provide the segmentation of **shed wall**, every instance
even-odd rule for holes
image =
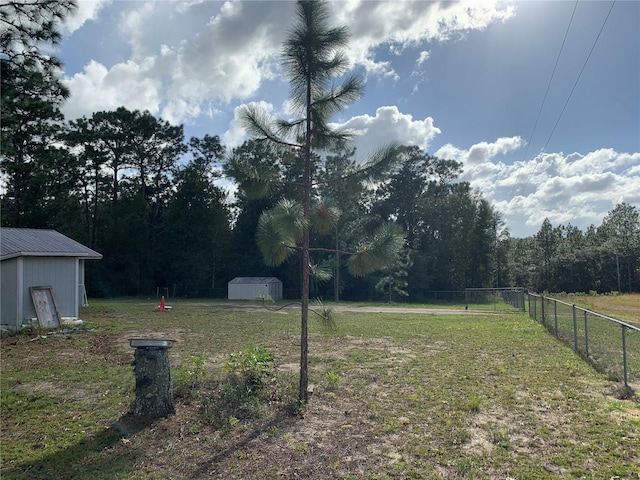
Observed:
[[[12,258],[1,262],[0,271],[0,325],[4,327],[14,327],[19,325],[23,322],[18,319],[18,277],[17,273],[18,265],[18,258]]]
[[[282,299],[283,293],[283,286],[282,282],[273,282],[269,284],[269,293],[270,297],[274,300],[278,300]]]
[[[270,282],[266,283],[228,283],[228,299],[235,300],[239,299],[254,300],[260,296],[267,295],[276,300],[282,299],[282,282]]]
[[[29,291],[29,287],[36,286],[52,286],[60,317],[78,317],[78,259],[71,257],[24,257],[23,266],[23,282],[22,286],[24,294],[23,301],[23,317],[27,319],[37,317]]]
[[[269,294],[267,285],[261,284],[239,284],[229,284],[229,292],[228,299],[248,299],[253,300],[262,295],[267,295]]]

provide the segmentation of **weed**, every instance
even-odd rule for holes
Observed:
[[[278,470],[276,467],[271,467],[263,471],[263,473],[265,478],[276,478],[278,475],[279,477]]]
[[[275,366],[275,354],[262,347],[254,347],[231,353],[225,367],[226,371],[232,375],[239,377],[241,382],[250,390],[259,389],[263,387],[268,378],[272,376]]]
[[[510,440],[509,435],[507,429],[498,427],[492,427],[490,433],[491,437],[491,442],[495,445],[501,448],[506,449],[510,449]]]
[[[333,371],[330,371],[325,374],[325,379],[327,382],[327,386],[328,390],[335,390],[340,382],[341,382],[342,378],[340,375]]]
[[[481,397],[477,395],[473,395],[468,399],[466,407],[468,411],[473,413],[477,413],[480,409],[480,405],[482,404],[482,397]]]
[[[329,307],[326,307],[320,299],[316,299],[316,305],[320,311],[311,310],[314,314],[318,315],[321,319],[321,323],[324,328],[330,330],[336,330],[337,326],[333,309]]]
[[[234,427],[240,423],[252,419],[260,418],[268,405],[273,404],[281,404],[284,411],[288,411],[295,395],[295,390],[291,375],[285,372],[276,374],[275,365],[275,355],[263,348],[252,348],[238,351],[231,353],[225,365],[226,375],[220,379],[213,379],[203,386],[206,393],[201,394],[201,404],[200,413],[204,421],[224,430]]]
[[[184,363],[182,367],[174,370],[174,395],[179,398],[189,399],[206,378],[206,365],[205,367],[206,356],[203,354],[199,355],[190,355]]]
[[[297,452],[300,453],[306,453],[310,450],[307,444],[300,442],[296,442],[292,444],[292,448]]]
[[[617,411],[623,411],[625,408],[624,404],[618,401],[609,401],[605,408],[605,411],[609,413]]]
[[[230,416],[227,421],[227,423],[230,428],[234,428],[238,426],[240,424],[240,420],[234,416]]]

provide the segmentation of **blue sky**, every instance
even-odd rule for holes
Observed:
[[[357,131],[356,145],[361,156],[390,140],[417,145],[429,153],[462,162],[466,180],[501,212],[514,237],[534,234],[547,216],[554,225],[570,223],[584,229],[591,224],[598,225],[616,203],[627,202],[640,208],[640,2],[630,1],[533,1],[521,2],[487,1],[450,2],[345,0],[329,2],[334,22],[350,26],[352,38],[347,52],[354,70],[366,76],[365,96],[333,120],[336,126]],[[65,63],[64,79],[72,93],[63,110],[68,119],[119,107],[146,110],[163,119],[184,124],[186,136],[219,135],[228,147],[239,145],[246,137],[236,118],[239,106],[257,101],[276,116],[287,116],[287,88],[279,67],[280,46],[293,19],[293,3],[286,1],[81,1],[77,14],[67,22],[58,55]],[[553,82],[549,82],[557,59]],[[546,89],[548,96],[540,112]]]

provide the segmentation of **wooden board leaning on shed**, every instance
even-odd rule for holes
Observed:
[[[37,286],[35,287],[29,287],[30,294],[32,299],[37,317],[40,325],[44,328],[50,328],[59,327],[61,324],[59,313],[52,286]]]

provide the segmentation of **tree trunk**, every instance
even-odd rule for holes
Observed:
[[[143,348],[136,348],[135,353],[134,371],[136,382],[135,390],[136,396],[133,413],[137,417],[148,419],[162,418],[175,413],[173,402],[171,384],[170,367],[167,348],[145,347]]]
[[[301,351],[299,393],[299,398],[300,402],[308,402],[308,326],[310,259],[309,250],[310,238],[309,228],[305,227],[302,240],[301,263],[302,287],[301,298]],[[307,77],[307,83],[306,102],[307,108],[305,142],[304,150],[305,158],[303,182],[304,193],[303,194],[303,216],[308,223],[310,217],[311,173],[311,137],[312,133],[311,118],[311,78]]]
[[[336,263],[334,279],[334,300],[336,303],[339,302],[340,273],[340,259],[339,246],[338,233],[338,229],[336,226],[336,237],[335,246],[336,254],[335,252],[336,258]]]

